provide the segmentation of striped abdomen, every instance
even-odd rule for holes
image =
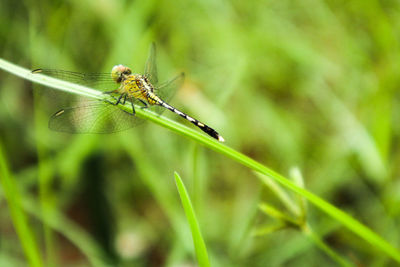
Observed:
[[[179,115],[187,120],[193,124],[212,137],[218,140],[219,141],[224,142],[224,138],[220,135],[215,130],[201,122],[193,118],[186,114],[171,106],[165,102],[160,99],[159,98],[158,104]]]

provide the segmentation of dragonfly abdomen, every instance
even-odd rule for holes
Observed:
[[[175,108],[165,102],[161,100],[158,104],[179,115],[190,122],[195,125],[199,128],[204,132],[221,142],[225,141],[223,137],[216,131],[210,127],[203,123],[197,120]]]

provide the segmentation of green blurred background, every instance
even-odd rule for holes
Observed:
[[[137,74],[142,71],[151,41],[157,44],[159,77],[163,81],[182,71],[186,74],[185,83],[172,101],[173,105],[212,126],[224,136],[228,145],[286,176],[295,166],[301,171],[306,189],[322,197],[355,217],[393,244],[399,246],[400,200],[400,138],[399,52],[400,2],[392,0],[317,1],[313,0],[275,1],[108,1],[104,0],[38,1],[1,0],[0,5],[0,57],[29,69],[46,67],[87,72],[107,72],[116,64],[128,64]],[[48,116],[62,107],[46,100],[46,94],[59,94],[2,71],[0,75],[0,142],[22,199],[45,266],[196,266],[191,237],[174,181],[173,172],[178,171],[189,190],[206,243],[212,266],[337,266],[337,262],[325,254],[301,231],[286,227],[255,238],[251,233],[256,227],[274,225],[275,220],[259,211],[257,203],[264,202],[284,211],[283,205],[248,169],[225,157],[152,123],[117,134],[103,135],[70,135],[50,131],[47,127]],[[331,249],[351,262],[363,266],[389,266],[395,263],[310,205],[306,220]],[[23,266],[28,264],[13,225],[3,189],[0,187],[0,266]],[[191,127],[186,121],[166,112],[167,116]]]

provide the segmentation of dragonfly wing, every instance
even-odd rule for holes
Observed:
[[[110,133],[122,131],[141,124],[143,120],[119,108],[119,107],[103,101],[93,101],[90,103],[75,107],[66,108],[59,111],[52,115],[49,121],[49,128],[56,131],[72,133]]]
[[[158,78],[156,60],[156,48],[155,43],[152,43],[150,48],[148,58],[145,64],[144,73],[145,75],[153,85],[156,85],[158,82]]]
[[[113,80],[110,73],[83,73],[71,71],[62,70],[54,69],[37,69],[32,71],[33,74],[43,74],[55,78],[74,83],[94,88],[104,91],[111,91],[118,88],[118,84]]]
[[[181,87],[184,81],[184,73],[180,73],[180,74],[169,80],[159,85],[156,89],[156,93],[165,101],[170,101],[171,99],[175,94],[177,90],[177,89]]]
[[[178,88],[180,88],[183,83],[184,79],[184,73],[181,73],[168,81],[161,84],[156,88],[156,94],[163,100],[168,103],[175,94]],[[153,109],[159,114],[160,114],[166,109],[160,106],[157,106]]]

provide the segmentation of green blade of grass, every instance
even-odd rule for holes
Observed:
[[[209,267],[210,265],[207,252],[206,246],[201,234],[200,228],[193,207],[186,189],[178,173],[175,171],[175,179],[178,190],[181,200],[187,219],[189,223],[192,235],[197,258],[199,266],[204,267]]]
[[[144,118],[193,140],[230,158],[247,167],[263,174],[276,181],[285,187],[301,195],[321,210],[342,224],[352,232],[362,238],[373,246],[400,263],[400,251],[370,229],[339,209],[329,203],[286,178],[258,162],[219,142],[194,130],[174,121],[158,115],[146,109],[137,108],[136,111],[137,116]],[[33,75],[30,70],[25,69],[8,62],[4,60],[0,59],[0,68],[26,79],[57,89],[70,92],[76,94],[101,99],[102,93],[93,89],[37,74]],[[128,111],[132,109],[127,103],[123,108]]]
[[[42,262],[40,253],[34,235],[27,218],[26,215],[21,207],[21,197],[8,166],[5,155],[3,151],[2,145],[0,140],[0,183],[3,188],[4,193],[8,204],[12,220],[17,234],[20,240],[23,250],[28,261],[31,266],[38,267],[42,266]]]

